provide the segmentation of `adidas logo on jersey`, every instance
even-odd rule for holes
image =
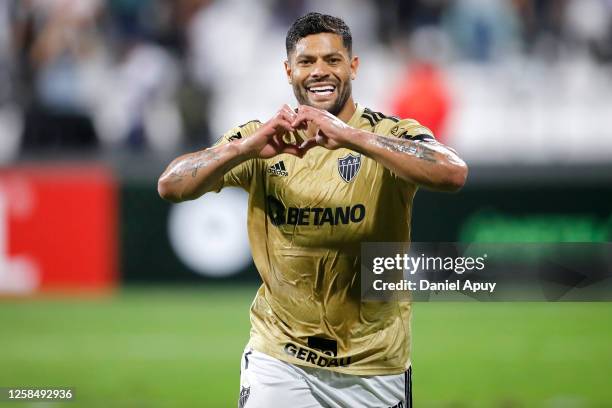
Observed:
[[[282,176],[288,176],[288,172],[287,172],[283,161],[282,160],[275,164],[274,164],[268,168],[268,173],[273,175]]]

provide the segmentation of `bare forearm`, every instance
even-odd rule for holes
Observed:
[[[350,146],[353,150],[359,151],[379,162],[403,179],[434,190],[445,191],[457,191],[464,185],[467,174],[467,165],[450,149],[439,143],[432,143],[386,137],[367,132],[356,130]]]
[[[158,181],[158,191],[161,197],[172,202],[178,202],[195,199],[214,188],[226,172],[249,158],[241,152],[237,144],[233,143],[223,145],[184,155],[171,162]]]

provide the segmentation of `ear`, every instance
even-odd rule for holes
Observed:
[[[351,59],[350,65],[351,73],[351,80],[355,80],[357,75],[357,73],[359,66],[360,61],[358,56],[353,56]]]
[[[284,63],[285,72],[287,76],[288,83],[292,85],[292,81],[291,76],[292,70],[290,64],[288,60],[285,60]]]

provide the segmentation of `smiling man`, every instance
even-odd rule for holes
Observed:
[[[254,261],[263,281],[251,306],[251,337],[241,360],[241,386],[239,406],[248,408],[291,407],[411,407],[410,303],[362,302],[360,298],[360,246],[362,242],[409,241],[412,202],[418,186],[441,191],[458,191],[466,181],[467,167],[454,151],[437,142],[429,130],[414,120],[387,116],[356,104],[352,98],[351,83],[357,76],[359,60],[352,52],[351,31],[340,18],[310,12],[296,21],[287,33],[285,70],[298,102],[297,110],[285,105],[265,124],[255,120],[229,130],[214,147],[176,158],[159,178],[158,189],[162,197],[173,202],[195,199],[206,193],[228,186],[240,186],[249,193],[248,229]]]

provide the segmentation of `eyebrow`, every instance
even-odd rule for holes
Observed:
[[[296,59],[303,58],[316,58],[317,56],[313,54],[303,53],[299,53],[299,55],[296,51],[295,57]],[[334,51],[334,52],[323,55],[322,58],[327,58],[331,57],[336,56],[344,57],[342,53],[338,51]]]

